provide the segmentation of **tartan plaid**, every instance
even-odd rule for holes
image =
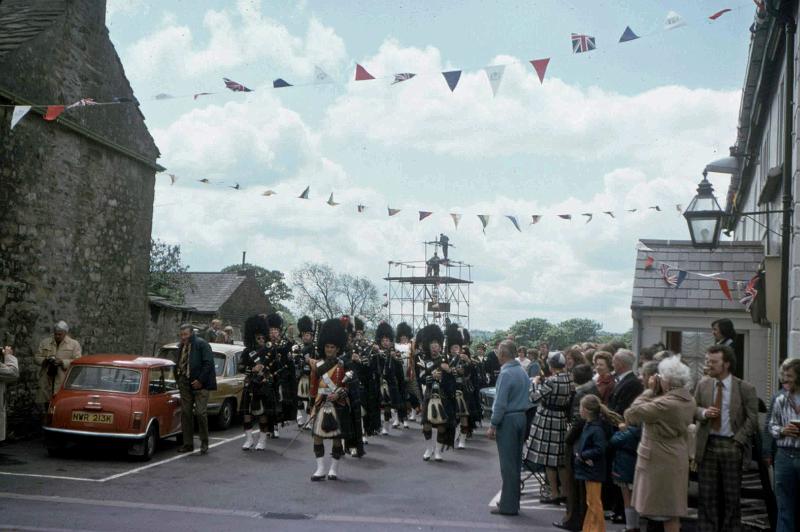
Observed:
[[[698,511],[697,532],[742,532],[740,497],[740,491],[742,483],[742,465],[743,461],[742,450],[733,439],[729,439],[710,437],[702,461],[698,465]]]
[[[549,467],[559,467],[565,464],[564,448],[568,426],[568,409],[574,389],[571,377],[568,373],[562,373],[546,380],[534,394],[534,399],[541,398],[532,427],[532,444],[530,448],[533,462]]]

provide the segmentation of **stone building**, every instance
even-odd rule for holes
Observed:
[[[21,381],[10,388],[11,424],[30,417],[29,408],[36,385],[32,354],[41,339],[52,333],[52,324],[60,318],[67,321],[86,352],[138,352],[144,344],[147,306],[147,286],[154,183],[159,152],[147,128],[105,25],[105,0],[1,0],[0,5],[0,105],[0,148],[0,336],[17,348],[21,364]],[[43,120],[44,104],[72,103],[86,97],[101,102],[122,101],[126,103],[69,109],[53,122]],[[31,111],[10,131],[11,105],[35,105]]]
[[[252,270],[244,270],[232,273],[210,272],[189,272],[177,275],[185,277],[181,285],[186,287],[182,305],[166,301],[161,298],[150,297],[150,319],[148,323],[146,353],[156,353],[161,345],[175,341],[177,329],[181,323],[191,323],[201,329],[207,328],[211,320],[217,318],[223,321],[223,326],[231,325],[234,329],[234,338],[240,341],[242,328],[246,319],[251,315],[271,312],[272,306],[258,284]]]

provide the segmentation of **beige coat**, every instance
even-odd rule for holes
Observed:
[[[734,376],[731,380],[730,411],[730,424],[734,440],[742,446],[744,460],[749,460],[751,443],[751,438],[758,428],[758,402],[757,393],[754,386]],[[705,376],[698,384],[695,394],[697,406],[695,417],[698,423],[696,459],[698,463],[702,461],[710,430],[710,421],[704,417],[704,409],[714,405],[716,380]]]
[[[0,441],[4,441],[6,438],[6,402],[5,397],[6,383],[14,381],[18,379],[19,375],[18,360],[12,355],[5,356],[5,362],[0,364]]]
[[[643,424],[643,431],[637,454],[632,504],[640,514],[648,516],[669,517],[686,516],[689,478],[689,466],[688,429],[694,418],[696,405],[690,391],[681,388],[672,390],[661,396],[655,396],[649,389],[638,397],[625,413],[626,423]]]
[[[72,360],[79,358],[81,355],[81,346],[77,341],[66,335],[60,344],[56,345],[55,339],[52,336],[45,339],[40,343],[38,352],[34,356],[35,363],[39,368],[39,385],[36,402],[39,403],[47,403],[52,399],[52,395],[58,391],[62,385],[67,371]],[[55,377],[50,377],[44,364],[45,360],[50,356],[54,356],[63,361],[63,367],[59,367]]]

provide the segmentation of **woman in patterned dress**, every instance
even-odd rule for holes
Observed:
[[[551,376],[544,380],[537,376],[534,380],[535,389],[531,398],[533,402],[538,404],[532,428],[532,440],[533,462],[545,466],[548,483],[550,487],[550,497],[540,501],[545,504],[558,504],[566,500],[566,494],[561,492],[560,487],[567,487],[569,483],[565,466],[564,451],[565,439],[567,434],[570,405],[575,389],[571,374],[565,368],[567,362],[562,352],[554,352],[548,356],[548,365],[552,372]]]

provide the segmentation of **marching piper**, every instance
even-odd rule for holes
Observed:
[[[267,347],[268,325],[263,316],[252,316],[246,320],[244,328],[244,338],[245,348],[239,361],[239,372],[245,374],[245,382],[241,407],[245,434],[245,441],[241,449],[248,451],[254,447],[258,451],[265,451],[268,434],[272,432],[280,408],[276,378],[277,365],[270,355]],[[258,431],[252,431],[254,417],[258,420]],[[254,432],[258,435],[258,441],[254,442]]]
[[[315,324],[309,316],[302,316],[297,322],[298,333],[301,343],[294,346],[292,350],[295,367],[295,374],[297,381],[297,421],[298,427],[308,429],[305,417],[305,413],[309,406],[310,394],[310,379],[311,367],[309,363],[306,359],[316,360],[318,358],[314,342]]]
[[[381,431],[381,435],[388,435],[392,414],[392,409],[401,410],[403,401],[401,400],[402,366],[394,351],[394,330],[387,322],[381,322],[376,329],[374,350],[370,361],[370,367],[373,380],[373,392],[377,391],[379,399],[379,407],[383,414],[383,425]]]
[[[403,422],[404,428],[409,428],[408,421],[416,421],[416,415],[420,413],[421,395],[419,384],[416,377],[416,348],[412,340],[413,336],[413,332],[410,326],[406,322],[402,322],[397,325],[395,350],[400,354],[402,362],[405,381],[405,391],[402,408],[406,411],[406,418]]]
[[[278,396],[278,407],[271,437],[279,438],[278,426],[288,422],[294,422],[296,418],[297,402],[296,396],[297,388],[293,363],[291,357],[293,342],[284,336],[283,325],[283,319],[278,313],[273,313],[266,316],[266,320],[269,328],[269,338],[266,346],[270,362],[276,370],[274,374]]]
[[[444,334],[438,325],[432,324],[422,329],[420,336],[422,344],[422,356],[418,362],[419,372],[419,382],[425,386],[425,392],[422,405],[422,427],[426,445],[422,460],[429,461],[433,455],[434,461],[443,461],[442,452],[453,445],[455,432],[456,416],[455,393],[455,380],[447,360],[443,355],[442,348],[444,341]],[[436,429],[436,439],[433,441],[433,429]]]
[[[319,332],[318,349],[325,357],[321,360],[307,359],[311,365],[311,394],[314,399],[313,411],[311,415],[314,422],[313,435],[313,448],[317,465],[316,469],[310,481],[337,480],[339,462],[344,453],[343,440],[352,441],[352,421],[347,388],[353,377],[352,373],[346,371],[341,357],[346,347],[347,335],[344,327],[339,319],[328,319],[321,327]],[[332,440],[331,462],[326,478],[325,469],[325,452],[324,443],[326,439]]]

